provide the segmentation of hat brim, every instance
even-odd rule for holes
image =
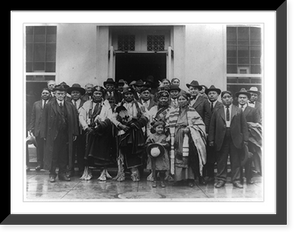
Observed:
[[[161,158],[164,154],[165,153],[164,148],[161,144],[157,143],[151,143],[153,144],[149,144],[146,149],[146,151],[150,158],[155,159]],[[150,154],[152,153],[150,153],[152,148],[155,148],[156,147],[160,150],[160,154],[158,156],[154,157]]]
[[[243,94],[248,96],[248,100],[249,99],[251,95],[249,94],[251,93],[245,92],[237,92],[236,94],[235,92],[235,97],[237,97],[242,94]]]
[[[199,88],[199,90],[202,90],[203,87],[201,85],[197,85],[187,84],[186,85],[188,88],[192,86],[192,87],[197,88]]]
[[[81,95],[84,95],[85,93],[85,89],[76,87],[71,87],[67,89],[67,93],[71,94],[72,91],[79,91]]]
[[[259,91],[253,91],[249,90],[246,92],[251,93],[255,93],[259,95],[262,93]]]
[[[212,91],[214,91],[218,93],[220,95],[221,94],[221,90],[217,88],[213,88],[215,89],[209,89],[205,90],[206,95],[207,94]]]

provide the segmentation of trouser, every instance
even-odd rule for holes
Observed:
[[[54,175],[56,174],[55,171],[58,166],[59,168],[59,174],[61,174],[65,173],[67,168],[68,162],[68,135],[67,131],[63,131],[59,132],[55,140],[54,139],[53,149],[52,162],[50,171],[50,175]]]
[[[84,166],[84,162],[85,150],[86,139],[85,134],[79,134],[76,139],[73,143],[72,163],[72,167],[71,170],[74,170],[75,164],[75,157],[77,161],[77,165],[79,169],[79,170],[83,170]]]
[[[206,147],[207,151],[207,160],[205,166],[204,164],[203,172],[203,176],[205,177],[214,178],[214,168],[216,157],[216,152],[214,147],[212,146],[208,146]]]
[[[230,156],[231,176],[231,180],[232,182],[239,181],[240,179],[240,167],[241,165],[239,155],[239,149],[234,146],[233,142],[231,137],[230,128],[226,128],[226,133],[221,149],[216,153],[217,157],[217,173],[216,177],[218,181],[219,180],[226,181],[227,175],[227,165],[228,155]]]
[[[43,137],[42,139],[40,136],[36,136],[36,146],[37,156],[37,160],[38,166],[39,164],[42,168],[43,166],[44,150],[45,141]]]

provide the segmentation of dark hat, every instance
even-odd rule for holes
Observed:
[[[127,86],[123,88],[123,95],[127,93],[131,93],[134,94],[135,93],[135,89],[134,91],[133,87],[129,86]]]
[[[259,88],[256,87],[252,87],[247,91],[250,93],[255,93],[259,95],[262,93],[257,89]]]
[[[186,85],[189,89],[190,86],[197,88],[199,88],[200,91],[202,88],[201,84],[200,86],[198,82],[199,81],[193,80],[190,84],[186,84]]]
[[[219,95],[221,92],[222,91],[218,88],[214,88],[216,87],[213,85],[211,85],[210,88],[206,89],[205,92],[207,95],[210,91],[214,91],[218,93]]]
[[[223,95],[227,93],[228,94],[231,96],[232,96],[232,93],[229,91],[222,91],[221,93],[221,97],[225,96]]]
[[[140,80],[136,81],[136,83],[132,85],[137,86],[144,86],[145,84],[146,83],[142,81],[144,80],[138,79]]]
[[[108,78],[107,80],[103,82],[104,87],[106,87],[106,84],[109,84],[107,83],[115,85],[116,84],[114,80],[112,78]]]
[[[177,85],[171,84],[168,89],[169,92],[173,90],[176,90],[180,92],[181,90],[179,86]]]
[[[147,91],[147,89],[150,93],[151,91],[151,87],[148,86],[150,85],[146,85],[142,87],[140,91],[142,94],[143,91]]]
[[[157,92],[157,97],[158,99],[162,97],[169,97],[169,92],[165,90],[162,90]]]
[[[118,113],[122,111],[127,111],[127,110],[123,105],[119,105],[121,106],[116,107],[115,111],[117,112],[115,113]]]
[[[80,86],[81,85],[76,83],[71,86],[73,87],[68,88],[67,91],[70,95],[72,91],[79,91],[82,96],[85,92],[85,89],[84,89]]]
[[[56,85],[53,90],[53,92],[56,91],[65,91],[66,92],[69,87],[67,87],[67,86],[63,84],[58,84],[60,85]]]
[[[164,154],[165,153],[164,148],[161,144],[157,143],[151,143],[153,144],[149,144],[146,149],[147,153],[148,154],[150,158],[155,159],[161,158]]]
[[[247,95],[248,98],[250,98],[250,93],[248,92],[247,91],[245,88],[241,88],[240,91],[235,93],[236,98],[237,97],[241,94]]]
[[[95,91],[99,91],[102,92],[103,96],[107,93],[106,92],[105,88],[104,88],[101,86],[97,85],[93,87],[92,90],[92,95]]]
[[[126,83],[127,82],[123,79],[120,79],[117,83],[117,85],[125,85]]]

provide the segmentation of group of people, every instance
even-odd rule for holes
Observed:
[[[44,88],[41,93],[41,99],[33,104],[29,132],[34,139],[37,150],[38,165],[35,170],[45,169],[50,171],[49,180],[55,183],[57,175],[60,180],[70,181],[77,166],[81,180],[93,180],[94,172],[100,170],[99,181],[105,181],[109,178],[120,182],[126,180],[126,173],[130,174],[130,179],[134,182],[139,182],[146,168],[150,172],[146,179],[152,182],[152,187],[166,187],[166,181],[172,181],[177,185],[185,185],[193,187],[196,180],[202,185],[213,183],[216,188],[221,188],[226,183],[228,157],[230,161],[231,181],[236,188],[243,188],[244,176],[248,184],[252,184],[253,170],[261,173],[262,120],[261,105],[257,100],[260,94],[257,88],[253,87],[248,90],[243,88],[234,94],[229,91],[222,91],[213,85],[208,88],[194,80],[186,85],[188,90],[180,89],[180,81],[177,77],[171,80],[163,79],[158,87],[154,86],[151,80],[139,80],[128,83],[122,79],[115,82],[112,78],[108,78],[103,84],[103,86],[88,84],[83,89],[77,82],[70,87],[64,82],[56,86],[54,81],[48,82],[48,88]],[[112,177],[109,170],[113,167],[118,169],[116,176]],[[237,98],[238,105],[233,105],[233,97]],[[218,171],[215,175],[215,165]]]

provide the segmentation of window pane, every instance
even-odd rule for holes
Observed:
[[[227,73],[237,73],[237,65],[227,65]]]
[[[45,44],[35,44],[34,47],[34,61],[37,62],[41,62],[45,61],[45,57],[46,49]]]
[[[237,62],[237,58],[235,57],[236,58],[232,58],[228,57],[227,60],[227,64],[236,64]]]
[[[234,27],[227,27],[227,41],[236,41],[237,34],[236,33],[236,29],[238,28]]]
[[[237,51],[236,47],[230,46],[228,46],[227,49],[227,57],[237,57]]]
[[[261,73],[261,69],[260,65],[252,65],[251,68],[251,73],[254,74],[260,74]]]
[[[53,62],[47,62],[46,64],[46,68],[45,72],[55,72],[55,63]]]
[[[238,57],[245,57],[243,58],[249,57],[249,51],[248,47],[240,46],[238,48]]]
[[[47,44],[46,47],[46,62],[51,61],[55,62],[53,61],[55,61],[56,53],[56,48],[55,44]]]
[[[251,64],[260,64],[261,63],[260,60],[262,59],[258,58],[250,58],[251,60]]]
[[[26,62],[26,72],[33,72],[33,63],[31,62]]]
[[[244,64],[245,66],[245,64],[249,65],[249,58],[238,58],[238,64]]]
[[[260,57],[261,55],[261,47],[257,46],[253,47],[250,47],[250,51],[251,57]]]
[[[238,27],[238,40],[249,40],[249,27]]]
[[[26,45],[26,62],[32,62],[33,60],[33,44],[31,43],[27,44]]]
[[[45,71],[45,63],[43,62],[37,62],[33,63],[33,71]]]
[[[261,29],[256,27],[251,27],[250,30],[250,39],[253,40],[261,40]]]
[[[239,40],[238,42],[238,46],[248,46],[249,45],[249,41],[247,40]]]

